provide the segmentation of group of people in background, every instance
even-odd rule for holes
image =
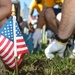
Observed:
[[[31,24],[34,24],[36,22],[33,18],[34,9],[36,9],[39,14],[38,22],[37,23],[37,27],[33,34],[33,38],[34,48],[36,48],[38,43],[39,44],[40,44],[41,36],[42,38],[41,34],[41,30],[45,24],[46,28],[46,32],[47,30],[49,34],[48,35],[49,39],[53,34],[55,36],[54,41],[49,42],[52,44],[49,44],[47,48],[45,50],[45,54],[48,59],[50,59],[54,58],[54,54],[52,53],[57,52],[58,52],[60,58],[61,56],[63,59],[64,55],[64,52],[66,48],[66,45],[69,43],[67,43],[70,37],[67,35],[74,35],[74,30],[73,33],[69,34],[70,29],[68,25],[66,29],[66,25],[64,28],[64,25],[60,25],[62,24],[62,20],[61,17],[63,17],[62,12],[66,11],[65,12],[67,11],[65,9],[64,11],[64,6],[66,9],[65,3],[67,0],[64,2],[64,0],[32,0],[31,4],[30,5],[29,20]],[[61,8],[61,13],[60,11],[58,15],[56,15],[55,12],[53,8],[56,4],[57,5]],[[60,36],[62,37],[64,35],[65,38],[65,39],[62,38],[61,40],[58,36],[58,34],[61,32]],[[70,58],[74,58],[72,57],[75,55],[70,55]],[[63,33],[66,32],[67,29],[67,33],[65,33],[65,36]],[[73,49],[73,54],[74,54],[75,51]],[[63,27],[63,31],[61,30]],[[68,38],[65,37],[66,35]],[[68,14],[67,12],[66,16]],[[66,21],[65,23],[67,24]],[[50,37],[49,35],[50,33]]]
[[[35,24],[36,20],[34,19],[33,18],[33,14],[35,10],[36,9],[39,14],[38,22],[37,23],[37,27],[34,33],[33,34],[33,38],[32,36],[33,40],[34,48],[35,48],[39,45],[37,44],[42,44],[40,43],[42,36],[42,31],[41,33],[43,26],[46,26],[47,38],[48,43],[51,43],[52,40],[51,39],[52,35],[53,37],[55,33],[56,34],[58,31],[59,24],[60,22],[56,17],[56,13],[54,9],[54,6],[57,5],[61,8],[63,3],[63,0],[32,0],[31,4],[30,5],[29,19],[29,20],[31,24]]]
[[[22,32],[24,33],[24,26],[28,28],[29,29],[29,33],[32,33],[33,34],[32,38],[33,38],[34,49],[36,50],[36,47],[42,43],[40,43],[42,36],[42,30],[43,26],[46,26],[47,37],[47,41],[49,45],[48,46],[45,50],[45,54],[47,57],[48,58],[52,59],[54,56],[53,52],[54,54],[54,52],[58,52],[58,53],[60,57],[64,57],[64,52],[66,48],[66,46],[64,43],[65,46],[62,48],[64,49],[59,50],[61,49],[53,49],[58,47],[54,45],[52,48],[52,50],[50,50],[51,44],[49,43],[53,43],[53,39],[54,41],[55,45],[57,41],[55,39],[57,38],[59,41],[58,35],[57,37],[61,23],[62,11],[64,0],[32,0],[30,6],[29,17],[28,15],[29,19],[29,22],[24,25],[24,24],[26,23],[20,23],[21,27],[21,28],[23,31]],[[61,12],[60,10],[57,14],[55,10],[54,11],[54,6],[56,5],[60,6],[58,7],[61,8]],[[35,9],[36,9],[38,13],[39,13],[37,17],[39,18],[35,19],[37,18],[33,16]],[[70,57],[71,58],[73,58],[72,54]],[[60,45],[58,42],[57,45],[58,43],[61,47],[62,46],[64,45]],[[21,24],[22,24],[23,24],[22,26]],[[52,41],[51,39],[52,37]],[[74,35],[74,32],[73,33]],[[73,51],[74,53],[74,50]]]
[[[60,30],[59,31],[60,27],[62,30],[61,26],[63,25],[61,25],[62,21],[61,17],[63,17],[62,14],[62,12],[66,11],[62,9],[64,9],[64,0],[32,0],[30,5],[30,9],[28,17],[29,18],[29,22],[27,23],[28,22],[23,23],[25,22],[20,23],[23,34],[24,32],[24,26],[29,29],[29,33],[31,33],[34,35],[32,36],[33,42],[34,50],[36,50],[36,47],[42,43],[40,43],[42,36],[42,30],[43,26],[46,26],[47,38],[48,46],[45,50],[45,54],[47,58],[51,59],[54,58],[54,54],[52,53],[57,52],[58,52],[59,56],[60,57],[64,57],[64,52],[67,46],[65,46],[69,43],[67,43],[68,41],[62,45],[57,42],[56,39],[61,42],[63,43],[63,42],[58,36],[58,34]],[[57,14],[56,11],[54,9],[55,4],[56,5],[58,5],[61,10],[61,12],[60,10]],[[74,53],[69,56],[70,58],[74,58],[75,52],[74,46],[72,52],[72,53]],[[33,16],[35,9],[36,9],[38,13],[37,18]],[[69,37],[64,39],[67,39],[71,37],[67,36],[67,35],[70,33],[65,34],[65,36]],[[64,29],[65,32],[67,30],[68,32],[70,28],[65,29],[66,27]],[[74,30],[72,34],[69,35],[73,35],[74,37]],[[59,45],[59,50],[57,46],[57,45]],[[63,30],[60,35],[64,34],[63,33],[62,34]],[[52,44],[55,44],[53,47]],[[60,47],[63,47],[61,50]],[[51,50],[49,49],[52,48]],[[23,21],[22,19],[21,21]]]
[[[53,10],[54,5],[59,4],[60,5],[60,2],[58,2],[57,1],[56,2],[52,0],[49,1],[49,0],[48,1],[47,0],[32,0],[31,4],[30,4],[29,20],[31,22],[31,24],[35,23],[37,21],[33,19],[33,13],[34,13],[34,11],[36,9],[39,14],[38,22],[37,22],[37,29],[35,31],[33,35],[33,43],[34,43],[34,48],[36,48],[37,47],[37,44],[40,44],[40,40],[42,36],[42,34],[41,34],[41,30],[43,28],[44,25],[46,26],[46,31],[47,31],[47,34],[48,36],[47,37],[48,37],[48,41],[52,41],[50,40],[50,37],[52,37],[53,33],[56,33],[57,30],[57,23],[58,23],[58,20],[56,19],[56,16],[54,10]],[[62,4],[62,1],[61,1],[61,4]],[[49,14],[51,14],[50,16]],[[57,22],[56,21],[57,21]],[[37,36],[37,37],[36,37]]]

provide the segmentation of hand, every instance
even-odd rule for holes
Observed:
[[[42,38],[41,33],[41,29],[36,29],[34,33],[32,38],[33,38],[34,49],[35,48],[36,48],[39,43],[40,45],[41,36]]]
[[[50,44],[49,44],[47,48],[45,50],[45,54],[47,58],[51,60],[53,57],[54,59],[54,54],[52,53],[57,52],[58,52],[59,56],[59,57],[63,57],[64,53],[64,51],[66,48],[66,44],[62,43],[64,44],[58,42],[55,40]]]

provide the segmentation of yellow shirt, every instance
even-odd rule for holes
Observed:
[[[58,3],[63,3],[65,1],[63,0],[55,0],[57,4]]]
[[[56,4],[54,0],[45,0],[45,5],[48,7],[52,7]]]
[[[45,0],[42,0],[42,2],[39,4],[37,4],[35,0],[32,0],[31,4],[30,5],[30,10],[38,9],[36,10],[39,12],[41,12],[43,8],[45,2],[44,1]]]
[[[57,4],[62,3],[65,1],[63,0],[45,0],[45,5],[48,7],[52,7]]]
[[[30,10],[38,9],[36,10],[39,12],[41,12],[43,8],[44,4],[45,5],[48,7],[52,7],[58,3],[61,2],[62,4],[64,0],[41,0],[43,1],[39,4],[37,4],[35,0],[32,0],[31,4],[30,5]]]

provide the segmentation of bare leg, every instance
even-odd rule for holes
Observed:
[[[59,21],[56,19],[55,14],[52,8],[47,8],[45,5],[43,9],[43,10],[40,14],[38,22],[38,28],[42,29],[40,28],[44,27],[42,26],[46,24],[46,27],[51,30],[53,31],[51,32],[57,33],[59,24]]]
[[[61,23],[59,28],[58,35],[61,39],[66,39],[70,37],[75,27],[75,0],[65,0],[64,3],[63,7],[61,8],[63,9],[62,12],[62,16]]]
[[[47,8],[45,12],[46,25],[49,29],[50,29],[55,33],[57,33],[58,32],[58,28],[59,24],[57,18],[56,20],[55,14],[52,8]]]
[[[42,9],[44,10],[42,10],[38,19],[38,24],[37,28],[43,29],[42,28],[45,24],[45,20],[44,16],[45,8]]]

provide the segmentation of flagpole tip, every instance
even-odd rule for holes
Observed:
[[[12,4],[12,16],[16,15],[15,14],[15,6],[16,5]]]

